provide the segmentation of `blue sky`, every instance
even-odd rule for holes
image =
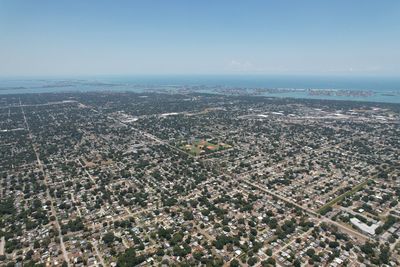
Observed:
[[[264,0],[197,0],[152,0],[110,1],[96,0],[40,1],[0,0],[0,76],[15,75],[70,75],[125,74],[325,74],[400,75],[400,0],[337,0],[333,1],[313,0],[278,0],[274,1]]]

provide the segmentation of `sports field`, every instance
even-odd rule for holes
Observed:
[[[223,143],[214,144],[205,140],[196,140],[189,144],[185,144],[180,147],[182,149],[195,156],[199,156],[199,155],[212,153],[218,151],[224,150],[232,147],[230,145]]]

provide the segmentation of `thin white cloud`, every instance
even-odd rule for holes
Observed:
[[[233,59],[229,62],[228,66],[228,70],[232,71],[241,72],[252,72],[256,71],[256,68],[253,63],[252,63],[248,61],[244,61],[244,62]]]

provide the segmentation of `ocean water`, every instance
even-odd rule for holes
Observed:
[[[176,91],[187,89],[198,92],[215,93],[231,93],[233,89],[238,93],[254,89],[268,89],[257,93],[264,96],[301,98],[365,101],[395,103],[400,103],[400,77],[360,76],[322,76],[268,75],[179,75],[149,76],[93,76],[71,77],[53,77],[31,78],[22,77],[16,78],[0,78],[0,94],[39,93],[51,92],[124,91],[142,92],[155,90]]]

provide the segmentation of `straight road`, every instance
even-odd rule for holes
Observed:
[[[58,232],[58,236],[60,244],[61,249],[63,254],[63,257],[68,266],[68,267],[72,266],[70,264],[68,255],[64,243],[60,225],[54,205],[54,200],[51,195],[50,192],[48,182],[48,176],[44,169],[42,162],[41,162],[37,148],[37,146],[34,142],[31,131],[29,127],[28,121],[27,121],[23,106],[21,104],[21,99],[20,101],[20,105],[23,116],[26,129],[28,132],[28,137],[31,142],[33,150],[35,154],[37,162],[38,167],[41,172],[44,176],[44,182],[46,186],[46,200],[50,201],[51,203],[51,212],[54,217],[55,217],[55,221],[54,223]]]
[[[1,239],[0,244],[0,256],[4,255],[5,241],[6,243],[4,235]]]

